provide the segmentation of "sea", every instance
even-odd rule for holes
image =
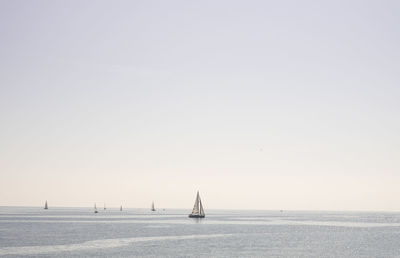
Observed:
[[[121,211],[117,208],[99,209],[99,213],[95,214],[92,208],[58,208],[50,207],[47,211],[39,207],[0,207],[0,257],[386,257],[400,257],[400,213],[388,212],[292,211],[247,211],[225,210],[206,210],[206,219],[192,219],[187,216],[190,210],[162,209],[152,212],[146,209],[125,209]]]

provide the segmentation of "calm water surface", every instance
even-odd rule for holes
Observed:
[[[200,220],[187,218],[188,210],[162,210],[154,212],[138,209],[127,209],[121,212],[116,208],[94,214],[92,208],[51,208],[47,210],[31,207],[0,207],[0,256],[11,257],[128,257],[136,256],[141,257],[400,257],[400,213],[333,212],[257,211],[207,211],[207,217]]]

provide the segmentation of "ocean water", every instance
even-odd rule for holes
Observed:
[[[47,211],[37,207],[0,207],[0,257],[11,257],[400,257],[400,213],[351,212],[259,211],[236,211],[206,210],[206,219],[191,219],[186,216],[190,210],[161,210],[154,212],[141,209],[127,209],[122,211],[110,208],[104,211],[100,209],[98,214],[94,214],[92,208],[51,208]]]

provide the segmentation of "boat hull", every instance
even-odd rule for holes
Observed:
[[[187,216],[190,218],[203,218],[206,216],[204,215],[190,214]]]

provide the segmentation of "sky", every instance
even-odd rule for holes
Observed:
[[[0,0],[0,205],[42,206],[47,199],[49,206],[89,206],[106,204],[110,207],[150,207],[152,200],[159,208],[192,208],[197,189],[201,195],[205,209],[314,210],[369,210],[400,211],[400,7],[400,1],[291,1],[154,1]]]

